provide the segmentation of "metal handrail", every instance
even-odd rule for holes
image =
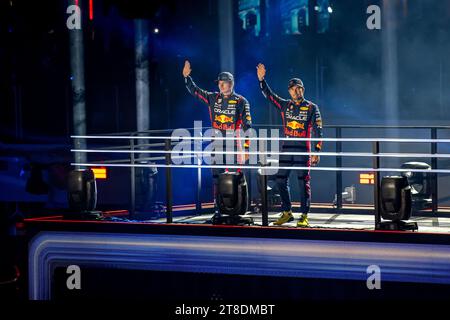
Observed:
[[[437,152],[437,144],[450,142],[450,139],[437,139],[437,130],[449,130],[450,126],[441,125],[437,126],[423,126],[409,125],[405,126],[385,125],[328,125],[322,126],[325,128],[334,128],[336,131],[336,138],[275,138],[249,138],[252,140],[277,140],[281,141],[285,140],[296,141],[315,141],[319,140],[336,142],[336,153],[330,153],[328,154],[336,156],[336,191],[337,197],[336,207],[337,211],[342,210],[342,172],[346,170],[342,165],[342,157],[347,155],[341,152],[343,142],[372,142],[376,152],[366,155],[374,158],[374,168],[367,168],[367,172],[373,169],[377,176],[376,183],[379,184],[379,172],[384,170],[384,168],[379,168],[379,162],[380,158],[391,156],[379,152],[379,142],[402,142],[429,143],[432,151],[428,154],[408,154],[412,156],[422,156],[431,158],[432,165],[432,212],[437,214],[437,176],[436,172],[447,172],[447,170],[437,170],[437,158],[447,158],[447,155],[439,155]],[[161,130],[150,130],[127,133],[131,135],[125,137],[120,135],[124,133],[109,134],[105,134],[101,136],[72,136],[72,138],[104,138],[129,139],[130,141],[130,156],[131,164],[135,164],[137,159],[134,159],[133,153],[141,153],[136,150],[145,147],[157,146],[159,147],[166,146],[165,153],[167,157],[141,158],[138,160],[161,160],[166,159],[172,153],[166,144],[173,138],[169,136],[151,137],[153,136],[139,136],[143,134],[171,132],[175,129],[165,129]],[[398,139],[390,138],[362,138],[358,139],[350,138],[341,138],[343,129],[424,129],[431,130],[431,139],[412,139],[402,138]],[[165,143],[145,144],[138,144],[135,139],[146,139],[151,140],[160,139],[164,139]],[[254,124],[253,127],[262,127],[281,128],[281,125],[276,125]],[[197,140],[208,141],[210,137],[190,137],[191,141]],[[223,137],[219,140],[249,139],[248,137],[233,138],[229,137]],[[113,147],[109,150],[119,149],[119,147]],[[377,204],[377,196],[375,193],[375,204]],[[209,129],[212,127],[200,127],[203,129]],[[122,160],[112,160],[117,163]],[[185,128],[189,130],[197,128]],[[171,146],[178,142],[172,142]],[[399,169],[394,171],[403,172]],[[323,155],[327,155],[327,153],[320,153]],[[406,170],[409,171],[417,171],[415,170]]]

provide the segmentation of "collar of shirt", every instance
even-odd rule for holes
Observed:
[[[301,100],[295,101],[291,99],[289,105],[292,106],[298,107],[302,107],[308,104],[307,103],[306,99],[302,98]]]
[[[235,96],[235,92],[233,91],[228,95],[226,96],[222,93],[220,93],[220,97],[224,99],[230,99]]]

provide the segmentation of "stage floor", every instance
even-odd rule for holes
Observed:
[[[33,300],[60,299],[73,299],[74,293],[66,287],[66,269],[73,264],[82,268],[85,279],[83,293],[86,298],[102,297],[145,298],[151,300],[157,298],[186,300],[196,291],[199,299],[208,299],[217,294],[228,299],[236,298],[236,287],[244,298],[261,299],[271,297],[298,301],[318,294],[324,299],[365,299],[374,297],[373,290],[367,290],[368,267],[375,266],[382,270],[383,291],[378,291],[379,297],[393,299],[399,296],[411,298],[417,297],[438,298],[449,297],[450,271],[450,248],[449,244],[450,218],[413,218],[419,223],[419,232],[373,231],[373,215],[362,214],[310,213],[311,228],[295,228],[295,221],[283,227],[261,227],[261,214],[250,214],[256,225],[250,226],[209,225],[211,214],[194,215],[178,211],[171,224],[165,218],[133,220],[125,209],[120,212],[104,212],[104,220],[82,220],[56,215],[24,220],[28,240],[29,298]],[[272,223],[277,217],[278,213],[271,213],[269,217]],[[166,293],[161,293],[161,287],[167,288]],[[207,291],[213,286],[214,292]]]
[[[310,228],[346,229],[367,230],[374,230],[374,215],[358,214],[314,213],[308,213]],[[450,233],[450,218],[438,217],[412,217],[410,221],[416,221],[419,227],[419,232],[436,233]],[[213,214],[204,214],[200,215],[185,215],[173,217],[173,223],[204,224],[209,223]],[[251,217],[254,221],[254,225],[262,225],[261,214],[251,213],[243,217]],[[295,221],[286,223],[281,227],[292,228],[296,228],[297,219],[301,215],[298,213],[294,213]],[[270,227],[280,214],[277,212],[271,212],[269,215],[269,225]],[[166,218],[146,220],[144,222],[155,223],[166,223]]]

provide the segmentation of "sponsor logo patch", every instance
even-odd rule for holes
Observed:
[[[304,129],[304,123],[300,123],[296,121],[291,121],[287,123],[286,126],[290,128],[295,130],[298,129]]]
[[[219,116],[216,115],[215,117],[215,121],[219,121],[217,122],[224,123],[233,122],[233,118],[227,116],[223,114]]]

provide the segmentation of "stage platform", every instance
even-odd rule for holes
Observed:
[[[311,228],[318,229],[361,230],[374,230],[375,220],[373,210],[373,206],[369,205],[353,204],[348,204],[339,210],[333,207],[332,204],[322,203],[313,203],[311,207],[312,212],[308,215]],[[416,222],[419,227],[419,232],[432,233],[450,233],[450,207],[439,207],[439,213],[434,213],[429,210],[418,211],[413,213],[410,222]],[[177,205],[173,206],[173,223],[194,224],[211,224],[211,218],[213,214],[213,203],[202,203],[201,208],[201,213],[197,212],[195,204]],[[120,222],[165,223],[167,220],[164,211],[154,215],[150,212],[138,212],[132,217],[127,210],[117,210],[115,211],[106,211],[105,216],[106,220]],[[255,205],[253,202],[251,209],[244,217],[253,219],[253,226],[262,226],[262,214],[254,212]],[[273,222],[276,221],[280,213],[278,208],[274,208],[269,213],[269,226],[273,226]],[[294,210],[293,214],[296,220],[298,219],[301,214],[295,212],[299,206],[299,202],[293,202]],[[296,221],[283,224],[282,228],[296,228]],[[58,219],[62,217],[60,214],[53,217]]]
[[[369,298],[392,299],[401,294],[407,298],[450,298],[450,223],[447,218],[417,218],[420,232],[374,231],[372,216],[325,213],[310,213],[311,228],[296,228],[294,222],[283,227],[262,226],[258,215],[252,214],[256,224],[252,226],[216,226],[207,223],[211,215],[184,215],[178,211],[173,223],[167,224],[163,218],[144,221],[131,220],[125,211],[105,214],[105,220],[84,220],[68,219],[58,215],[24,220],[29,238],[29,298],[38,300],[104,297],[167,299],[181,301],[185,299],[271,299],[278,300],[282,297],[295,300],[303,298],[334,299],[344,298],[361,299]],[[78,265],[85,275],[84,290],[78,293],[66,289],[67,266]],[[374,269],[380,270],[382,290],[368,290],[367,280]],[[270,220],[276,220],[277,213],[270,213]]]
[[[374,230],[374,216],[370,211],[370,206],[347,206],[340,214],[326,205],[317,205],[313,207],[314,212],[310,212],[308,216],[309,220],[310,228],[315,229],[360,230]],[[419,228],[418,232],[425,233],[450,233],[450,216],[447,216],[449,212],[446,208],[441,208],[438,215],[434,214],[429,211],[423,211],[422,214],[411,217],[410,222],[416,222]],[[173,223],[180,224],[211,224],[213,206],[210,202],[202,205],[202,214],[196,214],[195,205],[182,205],[173,207]],[[104,211],[104,221],[161,224],[165,224],[167,221],[165,215],[160,213],[155,215],[149,212],[138,212],[132,217],[127,210],[116,210],[114,211]],[[253,226],[262,226],[262,217],[260,213],[255,213],[250,211],[242,217],[253,219]],[[62,219],[64,215],[56,214],[48,216],[28,219],[26,221],[44,220],[56,222]],[[289,222],[282,225],[282,228],[296,228],[296,222],[301,214],[294,211],[293,213],[295,221]],[[278,211],[271,211],[268,216],[269,218],[269,226],[273,228],[273,222],[276,221],[280,214]]]
[[[310,227],[314,229],[326,229],[357,230],[374,230],[374,216],[369,215],[353,214],[319,213],[311,213],[308,215]],[[433,233],[450,233],[450,218],[436,217],[412,217],[410,221],[417,222],[420,232]],[[212,214],[204,214],[200,215],[192,215],[178,216],[173,218],[173,223],[202,224],[210,223]],[[262,226],[261,214],[248,213],[244,217],[253,218],[254,226]],[[271,212],[269,216],[270,227],[279,216],[279,212]],[[296,221],[286,223],[281,227],[292,228],[296,228]],[[164,217],[158,219],[144,221],[150,223],[165,223]],[[294,212],[294,216],[297,221],[300,214]]]

